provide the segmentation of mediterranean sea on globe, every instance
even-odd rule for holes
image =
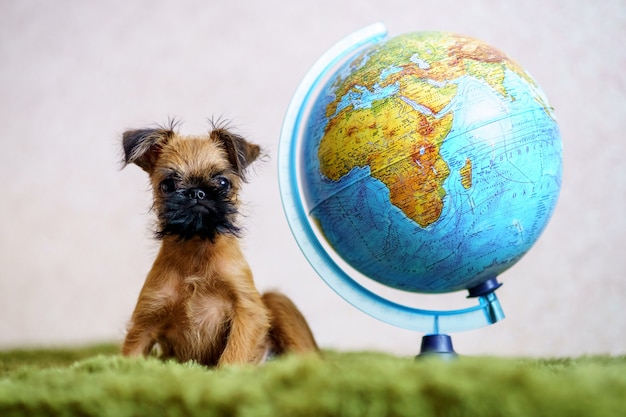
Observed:
[[[419,32],[398,36],[368,47],[346,62],[330,78],[312,108],[304,129],[300,166],[303,192],[308,212],[329,244],[343,260],[364,275],[387,286],[411,292],[440,293],[470,288],[497,276],[518,261],[531,247],[545,228],[557,202],[561,183],[561,139],[553,111],[535,80],[519,65],[498,50],[480,41],[464,36],[440,32]]]

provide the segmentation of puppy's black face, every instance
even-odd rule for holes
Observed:
[[[154,194],[154,206],[158,219],[156,234],[159,238],[174,236],[181,240],[199,239],[214,241],[218,235],[238,236],[240,231],[236,224],[239,186],[244,179],[247,166],[257,158],[260,152],[260,148],[222,127],[213,125],[213,129],[208,136],[179,136],[170,128],[133,130],[124,133],[123,144],[125,155],[124,163],[135,163],[147,172],[150,176]]]
[[[239,235],[240,229],[236,224],[237,208],[234,199],[232,182],[228,175],[219,173],[206,178],[196,178],[186,181],[176,174],[172,174],[161,181],[155,193],[160,195],[157,199],[159,203],[157,208],[158,224],[157,237],[162,238],[169,235],[178,237],[182,240],[189,240],[193,238],[207,239],[213,242],[218,234],[229,234],[235,236]]]

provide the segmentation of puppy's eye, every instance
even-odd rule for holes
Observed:
[[[215,187],[216,186],[218,190],[224,192],[229,191],[231,187],[231,183],[229,179],[223,176],[218,176],[214,178]]]
[[[173,178],[168,178],[164,180],[160,183],[160,188],[163,193],[170,193],[175,191],[176,189],[176,184]]]

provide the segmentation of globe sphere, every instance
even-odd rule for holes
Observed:
[[[317,96],[311,97],[310,112],[303,124],[296,170],[300,178],[303,205],[310,222],[332,251],[357,271],[380,284],[409,292],[442,293],[471,288],[497,276],[515,264],[533,245],[546,227],[556,205],[561,185],[562,155],[560,135],[554,113],[540,87],[524,68],[496,48],[470,37],[442,32],[416,32],[387,39],[366,47],[332,70]]]

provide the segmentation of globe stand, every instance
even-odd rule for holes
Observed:
[[[453,347],[451,335],[443,334],[427,334],[422,337],[420,352],[416,358],[433,357],[437,357],[443,359],[451,359],[458,356]],[[466,298],[472,298],[487,297],[503,285],[497,281],[497,278],[491,278],[476,286],[468,289],[469,294]],[[484,311],[489,320],[494,323],[503,317],[502,312],[494,309],[490,303]]]

